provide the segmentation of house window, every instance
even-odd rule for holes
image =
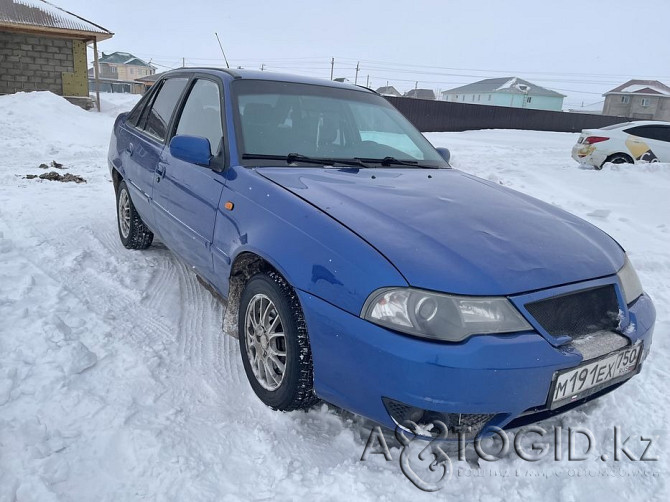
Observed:
[[[630,101],[630,96],[621,96],[621,103],[626,104],[628,104]]]
[[[477,99],[478,102],[481,101],[481,95],[479,95],[478,94]]]
[[[526,97],[526,103],[531,103],[532,99],[532,97]]]
[[[472,95],[472,100],[474,103],[475,99],[475,95]]]
[[[490,93],[488,96],[488,101],[491,101],[492,97],[492,96]]]
[[[649,99],[647,98],[642,98],[641,101],[641,106],[644,107],[648,107],[649,105]]]

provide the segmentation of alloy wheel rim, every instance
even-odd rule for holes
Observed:
[[[277,389],[283,381],[286,371],[286,340],[283,328],[283,324],[275,304],[265,294],[256,294],[248,304],[245,316],[245,337],[247,358],[257,382],[266,390],[273,391]]]
[[[119,224],[122,236],[126,239],[129,235],[130,229],[130,200],[128,194],[126,190],[122,190],[119,196],[118,210]]]

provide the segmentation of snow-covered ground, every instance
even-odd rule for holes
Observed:
[[[552,455],[532,464],[511,454],[496,462],[481,462],[481,468],[453,459],[454,474],[439,493],[422,493],[400,472],[398,448],[393,447],[391,463],[378,454],[361,460],[370,425],[324,404],[311,411],[282,414],[264,407],[253,394],[244,376],[237,341],[221,334],[222,308],[178,260],[160,243],[143,252],[126,251],[117,237],[113,191],[106,163],[106,151],[114,114],[133,105],[137,96],[104,95],[102,113],[86,112],[47,92],[0,96],[0,497],[0,501],[106,500],[391,500],[422,499],[578,501],[591,497],[600,500],[667,500],[670,459],[662,443],[667,437],[670,403],[668,376],[670,317],[670,165],[610,166],[599,172],[580,168],[569,156],[576,134],[517,131],[481,131],[427,134],[434,144],[451,148],[455,167],[544,199],[591,221],[615,237],[626,248],[658,310],[655,342],[642,373],[622,388],[589,405],[541,424],[545,427],[588,427],[594,434],[597,452],[582,462],[554,461]],[[656,462],[603,461],[599,454],[612,448],[613,426],[621,426],[624,435],[658,436],[649,455],[659,457]],[[22,178],[26,175],[44,173],[38,166],[55,160],[87,180],[86,185]],[[630,441],[629,447],[639,457],[645,444]]]

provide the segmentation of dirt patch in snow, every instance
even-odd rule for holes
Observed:
[[[54,171],[53,171],[39,175],[32,174],[28,174],[23,178],[28,179],[33,179],[37,178],[45,180],[65,182],[86,183],[86,181],[83,177],[69,173],[62,175]]]

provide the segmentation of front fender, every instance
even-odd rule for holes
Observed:
[[[257,173],[252,169],[236,166],[224,173],[227,179],[217,216],[213,240],[214,267],[220,283],[214,284],[224,296],[228,295],[228,279],[232,264],[241,253],[250,252],[259,255],[275,267],[293,287],[311,294],[357,316],[369,294],[380,286],[407,286],[407,282],[395,267],[375,249],[351,231],[317,208]],[[225,202],[233,203],[233,210],[225,210]]]

